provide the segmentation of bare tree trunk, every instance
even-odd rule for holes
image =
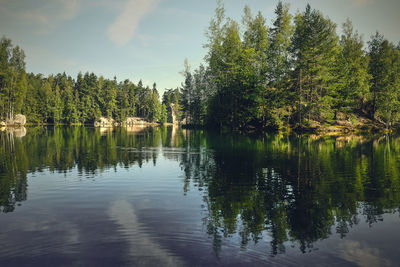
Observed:
[[[302,85],[302,69],[300,69],[299,76],[299,90],[298,94],[299,94],[298,106],[299,112],[298,110],[299,116],[298,114],[299,118],[299,125],[301,128],[302,124],[301,107],[301,101]]]

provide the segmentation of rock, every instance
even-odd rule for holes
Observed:
[[[136,125],[134,126],[127,126],[126,129],[128,134],[136,134],[141,132],[145,130],[149,126],[143,125]]]
[[[336,115],[336,120],[347,120],[347,115],[345,113],[341,112],[337,112]]]
[[[350,127],[352,126],[352,123],[350,121],[346,120],[337,120],[337,125],[341,126],[345,126]]]
[[[15,137],[20,138],[24,137],[26,134],[26,128],[24,127],[18,127],[20,128],[15,128],[13,131]]]
[[[94,126],[97,127],[113,127],[114,122],[115,121],[111,118],[100,117],[96,122],[95,120]]]
[[[24,126],[26,123],[26,118],[25,116],[21,114],[17,114],[14,118],[14,125],[20,126]]]
[[[128,117],[125,122],[124,124],[128,126],[140,125],[144,125],[148,123],[147,122],[144,118],[138,117]]]
[[[21,138],[25,136],[26,134],[26,128],[23,126],[19,127],[0,127],[0,131],[3,131],[10,134],[12,136],[17,138]]]
[[[112,127],[99,127],[100,134],[103,136],[108,134],[111,133],[112,133],[113,129]]]
[[[25,116],[21,114],[16,114],[18,115],[15,115],[13,119],[11,119],[7,120],[6,125],[9,126],[24,126],[26,123],[26,118]]]
[[[174,105],[176,104],[171,104],[167,109],[167,110],[169,121],[171,121],[171,123],[175,124],[179,124],[181,123],[178,118],[178,111],[176,106]]]

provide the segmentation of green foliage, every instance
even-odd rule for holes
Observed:
[[[0,119],[12,118],[14,114],[21,112],[26,115],[28,122],[35,123],[70,124],[91,123],[103,116],[122,122],[129,116],[141,116],[150,121],[160,121],[162,111],[158,93],[154,83],[152,91],[149,87],[144,87],[141,81],[136,85],[128,80],[118,84],[116,78],[112,80],[87,72],[85,74],[79,73],[75,80],[65,74],[50,75],[46,78],[41,75],[25,74],[24,51],[17,46],[13,48],[11,40],[2,37],[0,51]]]
[[[183,96],[179,89],[177,88],[175,89],[166,89],[163,95],[162,99],[162,104],[166,106],[168,116],[167,117],[167,122],[171,123],[172,122],[172,112],[175,111],[175,115],[177,116],[177,120],[180,121],[182,118],[182,108]]]
[[[276,17],[273,22],[273,26],[269,29],[269,37],[270,47],[268,51],[268,66],[267,79],[268,87],[264,87],[262,96],[263,102],[263,109],[266,113],[267,117],[263,118],[263,124],[267,123],[271,126],[278,128],[282,127],[284,122],[289,123],[292,108],[291,107],[294,97],[290,87],[291,64],[290,59],[291,55],[289,50],[291,43],[291,39],[294,29],[294,28],[291,22],[292,18],[291,14],[289,14],[289,5],[278,2],[275,12]]]
[[[167,108],[165,104],[161,104],[160,120],[160,122],[164,124],[165,123],[167,122],[168,117]]]
[[[0,41],[0,119],[13,118],[14,114],[21,112],[28,85],[25,70],[25,52],[18,46],[13,47],[11,40],[4,37],[2,37]]]
[[[343,25],[343,34],[340,41],[341,48],[341,52],[338,58],[338,62],[339,69],[337,70],[340,75],[338,81],[337,95],[335,101],[337,110],[344,112],[353,112],[362,109],[367,96],[369,92],[371,76],[368,72],[368,59],[363,50],[364,45],[361,37],[358,32],[354,32],[351,21],[348,19]]]
[[[265,20],[259,12],[256,18],[252,18],[248,7],[246,10],[247,13],[243,19],[247,29],[245,34],[246,38],[243,44],[240,34],[239,25],[234,21],[230,19],[224,21],[220,14],[224,14],[218,7],[216,17],[213,21],[218,21],[220,25],[211,24],[209,30],[209,43],[207,46],[210,50],[206,59],[209,65],[208,70],[210,77],[210,91],[207,110],[208,114],[208,123],[221,127],[226,126],[234,129],[243,128],[257,118],[259,114],[260,91],[264,82],[264,78],[266,69],[265,59],[268,46],[267,29],[265,24]]]
[[[378,33],[377,32],[369,43],[369,56],[370,60],[369,65],[369,71],[372,76],[371,95],[372,93],[372,108],[371,115],[373,119],[381,119],[388,129],[390,127],[395,123],[399,122],[400,118],[400,52],[395,46]]]
[[[294,68],[293,75],[294,79],[298,78],[295,86],[298,96],[299,117],[306,116],[308,120],[312,119],[322,121],[333,117],[331,110],[333,100],[337,87],[337,69],[335,67],[340,50],[336,33],[336,27],[333,22],[323,16],[321,12],[314,10],[308,5],[303,13],[298,14],[295,18],[295,30],[292,39],[292,45],[291,49],[294,62]]]
[[[343,112],[350,116],[370,116],[377,119],[388,127],[393,127],[400,119],[399,101],[400,95],[398,57],[400,48],[396,47],[381,36],[376,36],[369,44],[369,52],[365,53],[363,41],[348,19],[343,25],[343,33],[340,40],[336,32],[336,25],[319,11],[307,6],[304,12],[298,13],[293,17],[289,12],[289,5],[278,2],[271,28],[267,28],[265,20],[260,12],[254,17],[248,7],[244,7],[243,24],[242,30],[237,22],[225,17],[225,10],[222,2],[218,0],[216,10],[206,34],[207,42],[204,47],[208,49],[205,58],[207,65],[191,71],[186,60],[182,88],[182,111],[189,124],[205,124],[227,129],[241,129],[249,127],[259,127],[279,128],[300,126],[310,127],[315,122],[326,125],[335,122],[337,112]]]
[[[183,76],[185,77],[185,81],[182,85],[181,91],[182,97],[182,102],[181,100],[182,108],[185,110],[184,115],[184,119],[185,117],[187,123],[192,123],[193,121],[193,107],[192,105],[194,101],[194,83],[192,74],[190,71],[190,67],[187,59],[185,59],[184,64],[184,68]]]
[[[153,87],[149,101],[150,106],[149,107],[149,114],[148,119],[152,122],[160,122],[161,118],[161,112],[162,112],[161,108],[161,104],[159,101],[159,96],[156,88],[156,84],[154,82]]]

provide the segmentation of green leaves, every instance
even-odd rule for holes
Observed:
[[[321,14],[321,12],[314,10],[308,5],[305,12],[296,16],[295,21],[295,31],[292,40],[292,45],[291,49],[294,62],[293,80],[297,80],[296,86],[298,93],[298,112],[305,111],[306,118],[319,121],[323,121],[327,119],[333,118],[333,114],[329,112],[335,92],[337,88],[336,69],[336,63],[339,53],[338,38],[336,34],[336,28],[335,24]]]
[[[383,38],[384,37],[377,32],[372,38],[372,39],[369,43],[369,55],[370,59],[369,66],[369,70],[372,76],[371,95],[372,93],[372,118],[375,119],[382,120],[382,121],[388,129],[395,123],[399,122],[400,117],[399,113],[400,111],[399,107],[400,91],[400,52],[393,44]]]
[[[242,129],[250,126],[279,128],[304,123],[304,117],[309,125],[314,121],[321,123],[334,123],[336,112],[355,113],[367,116],[366,112],[370,110],[382,120],[392,123],[398,119],[399,88],[398,61],[397,56],[399,49],[386,43],[382,36],[378,36],[370,44],[370,52],[368,56],[363,50],[363,41],[348,19],[343,25],[343,34],[340,39],[336,33],[336,25],[319,11],[307,5],[304,12],[296,14],[293,26],[288,4],[278,3],[275,12],[276,17],[269,30],[266,25],[266,21],[260,12],[253,18],[249,7],[244,7],[243,29],[233,20],[225,17],[225,9],[219,1],[218,6],[207,33],[208,43],[204,46],[209,49],[206,56],[209,94],[205,94],[207,100],[201,102],[206,107],[194,110],[192,101],[186,99],[194,92],[193,77],[191,71],[185,71],[185,82],[182,89],[184,113],[188,113],[192,119],[203,110],[207,110],[208,118],[204,123],[220,127],[235,129]],[[380,48],[382,44],[389,48]]]
[[[0,43],[0,118],[13,118],[14,114],[20,113],[25,96],[27,87],[27,83],[25,69],[25,52],[18,46],[13,47],[11,40],[4,37],[2,37]]]
[[[343,24],[343,34],[341,37],[340,42],[341,50],[337,60],[337,68],[335,72],[337,73],[337,93],[335,96],[335,106],[339,112],[340,111],[348,113],[351,112],[355,112],[363,108],[363,103],[365,96],[369,93],[371,75],[368,72],[368,59],[363,50],[363,42],[361,37],[356,30],[355,33],[351,22],[349,19]]]

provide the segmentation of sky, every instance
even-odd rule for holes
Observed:
[[[187,58],[194,69],[202,62],[206,52],[203,46],[206,42],[205,33],[216,6],[216,0],[101,0],[0,0],[0,35],[12,39],[14,45],[19,45],[26,53],[27,72],[47,74],[65,72],[74,77],[80,71],[84,72],[88,71],[109,78],[116,76],[119,81],[129,79],[136,83],[141,79],[144,84],[151,86],[155,81],[160,92],[167,88],[175,88],[181,85],[184,58]],[[285,2],[290,4],[292,14],[304,10],[307,3],[321,11],[338,25],[338,35],[342,23],[349,17],[356,28],[363,36],[366,42],[374,32],[378,31],[395,44],[400,41],[400,15],[400,0],[290,0]],[[244,6],[248,5],[254,14],[260,10],[265,17],[269,25],[274,18],[274,9],[278,0],[224,0],[224,4],[227,16],[240,22]]]

